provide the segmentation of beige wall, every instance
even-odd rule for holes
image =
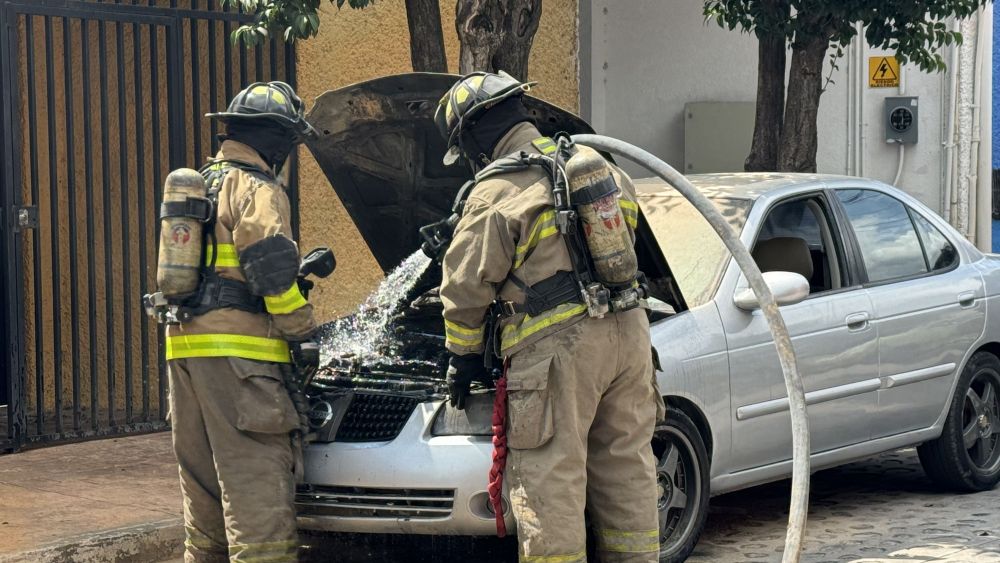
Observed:
[[[410,71],[409,40],[404,3],[398,0],[384,0],[364,10],[336,9],[324,3],[321,31],[317,37],[299,44],[297,70],[299,93],[309,104],[325,91],[380,76]],[[381,279],[382,274],[355,227],[316,163],[304,149],[301,154],[300,182],[301,246],[304,251],[320,245],[331,246],[339,259],[335,275],[319,283],[311,296],[320,321],[351,311]],[[546,0],[529,62],[529,79],[540,82],[534,93],[540,97],[574,111],[578,110],[577,21],[577,0]],[[454,24],[454,2],[441,0],[443,26],[450,72],[457,72],[458,42]]]

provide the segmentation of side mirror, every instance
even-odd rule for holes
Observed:
[[[311,275],[320,278],[325,278],[332,274],[336,266],[336,261],[333,252],[328,248],[322,247],[318,247],[309,252],[301,261],[299,272],[299,277],[306,277]]]
[[[800,302],[809,296],[810,288],[808,280],[800,274],[791,272],[779,271],[763,272],[764,279],[779,306],[795,304]],[[760,308],[756,295],[743,279],[737,289],[734,299],[736,307],[745,311],[752,311]]]

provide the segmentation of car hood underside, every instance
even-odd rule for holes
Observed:
[[[317,137],[307,141],[308,146],[365,240],[379,265],[387,273],[420,247],[419,228],[449,215],[455,195],[463,183],[472,177],[465,165],[444,166],[445,143],[432,121],[439,99],[460,77],[452,74],[410,73],[379,78],[324,93],[318,98],[307,118],[317,131]],[[593,132],[587,122],[567,111],[531,96],[524,96],[524,102],[543,134],[553,135],[561,131],[572,134]]]

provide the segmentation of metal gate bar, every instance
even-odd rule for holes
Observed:
[[[89,340],[92,341],[94,332],[97,326],[96,314],[97,294],[96,258],[94,252],[87,252],[88,317]],[[93,144],[88,142],[85,146],[84,160],[85,170],[85,191],[88,210],[94,208],[93,163]],[[81,29],[82,80],[85,85],[91,83],[90,68],[89,21],[81,20]],[[92,131],[91,117],[92,113],[91,89],[83,87],[83,116],[84,130],[88,132]],[[95,227],[94,213],[87,213],[86,226],[87,247],[91,249],[95,248]],[[90,412],[95,413],[99,411],[98,388],[92,380],[90,384]],[[93,379],[98,372],[97,356],[91,348],[89,355],[89,373]],[[90,428],[95,431],[99,428],[98,417],[91,415],[90,420]]]
[[[44,385],[44,348],[43,339],[38,338],[38,327],[42,326],[42,318],[43,308],[36,302],[42,294],[41,281],[41,262],[33,258],[33,298],[35,337],[35,389],[41,389]],[[34,74],[34,17],[25,17],[26,68],[28,93],[29,115],[37,115],[36,98]],[[30,190],[33,203],[40,199],[39,194],[39,176],[37,154],[37,130],[33,127],[29,127],[30,167]],[[44,432],[44,407],[42,394],[36,393],[36,432],[40,434]],[[32,229],[33,248],[41,248],[41,235],[39,229]]]
[[[72,28],[69,18],[62,17],[63,39],[64,102],[65,106],[67,188],[70,204],[68,205],[70,257],[78,257],[76,209],[77,205],[75,173],[76,175],[73,126],[74,122],[73,94],[72,51],[65,46],[72,45]],[[74,431],[79,432],[81,427],[80,382],[80,355],[78,269],[76,259],[71,259],[70,264],[71,333],[72,375],[72,395],[73,399],[72,418]],[[63,411],[56,409],[61,421]]]
[[[294,85],[294,52],[276,41],[255,50],[252,59],[244,45],[234,54],[229,38],[234,26],[249,19],[233,9],[221,10],[219,0],[169,0],[123,1],[81,0],[0,0],[0,79],[3,170],[0,203],[3,207],[0,285],[4,298],[0,339],[11,361],[3,363],[8,407],[0,406],[0,453],[25,445],[163,429],[166,410],[166,368],[160,345],[162,330],[137,309],[139,295],[152,289],[157,221],[146,214],[158,212],[163,177],[170,168],[193,165],[218,149],[218,124],[201,125],[203,113],[224,108],[234,92],[234,81],[282,79]],[[32,232],[16,230],[15,212],[27,203],[44,215]],[[297,192],[292,185],[293,231],[298,232]],[[31,339],[32,357],[24,357],[26,334]],[[297,165],[292,159],[289,176],[294,183]],[[15,88],[18,77],[26,81],[26,88]],[[200,61],[207,48],[208,63]]]
[[[52,225],[59,225],[58,179],[55,119],[57,114],[54,108],[54,65],[52,49],[52,34],[51,17],[46,17],[44,21],[46,90],[46,120],[48,131],[48,171],[50,220]],[[52,285],[53,348],[54,359],[55,427],[56,433],[62,433],[62,367],[61,324],[55,318],[62,309],[59,288],[55,281],[61,279],[59,247],[59,240],[57,234],[50,234]]]

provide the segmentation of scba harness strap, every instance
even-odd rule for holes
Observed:
[[[619,287],[610,288],[596,281],[587,244],[578,225],[579,218],[570,201],[565,166],[566,161],[576,153],[571,140],[563,137],[556,141],[546,136],[533,141],[532,145],[542,154],[535,154],[524,151],[517,152],[498,159],[479,172],[474,179],[477,183],[497,175],[522,171],[534,166],[541,166],[550,176],[554,202],[553,222],[563,237],[569,251],[573,272],[561,271],[532,285],[529,285],[512,272],[507,278],[526,295],[523,303],[498,300],[494,309],[502,318],[524,313],[533,317],[564,304],[572,303],[585,304],[591,316],[599,316],[606,312],[623,312],[640,306],[648,293],[645,277],[640,273],[632,283]],[[608,185],[591,186],[572,194],[582,204],[606,196],[619,188],[612,182]],[[522,265],[532,251],[530,247],[519,261]]]

